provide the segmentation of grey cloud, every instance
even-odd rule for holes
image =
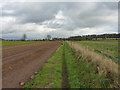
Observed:
[[[105,31],[112,32],[117,28],[112,27],[112,25],[116,25],[117,23],[117,18],[118,3],[116,2],[89,2],[82,3],[84,2],[76,3],[70,2],[58,3],[50,2],[45,3],[41,2],[28,2],[24,3],[5,3],[7,4],[3,6],[3,11],[2,13],[3,17],[12,17],[16,18],[16,22],[11,26],[9,25],[5,27],[10,27],[8,28],[4,28],[4,33],[2,34],[12,33],[17,31],[18,33],[19,29],[19,27],[16,31],[16,24],[25,25],[23,24],[30,23],[36,23],[37,25],[44,26],[47,28],[54,29],[59,29],[63,31],[59,31],[51,32],[51,34],[52,34],[60,36],[68,36],[70,35],[69,31],[75,31],[76,33],[76,29],[87,28],[100,28],[104,26],[111,26],[111,31],[107,30]],[[55,15],[58,14],[59,10],[63,12],[63,16],[67,18],[66,20],[62,20],[60,21],[64,23],[59,23],[57,22],[53,23],[52,20],[56,20]],[[32,35],[37,34],[32,32],[36,31],[32,29],[27,32],[27,28],[23,28],[26,29],[20,32],[25,32],[25,30],[28,34],[28,32],[33,33]],[[48,23],[44,23],[48,21],[50,22]],[[59,32],[61,34],[56,34]],[[46,33],[44,32],[43,32],[44,34]],[[116,19],[111,19],[114,18]],[[100,32],[99,30],[98,33]]]
[[[48,27],[53,28],[62,28],[70,30],[74,30],[76,28],[94,27],[99,26],[106,25],[110,24],[110,25],[115,23],[116,22],[117,25],[117,21],[116,18],[114,20],[114,21],[106,20],[106,18],[108,18],[110,16],[114,18],[114,17],[118,17],[117,16],[118,4],[114,2],[110,2],[104,3],[99,2],[99,3],[92,2],[90,3],[63,3],[58,5],[58,6],[61,5],[60,9],[58,9],[62,11],[64,16],[69,17],[67,18],[71,19],[72,22],[68,22],[70,21],[68,20],[67,19],[68,23],[64,25],[61,25],[56,23],[52,23],[52,22],[47,25]]]
[[[42,22],[46,20],[50,20],[50,19],[54,18],[54,14],[57,13],[57,12],[59,8],[57,10],[56,4],[52,3],[42,3],[36,2],[38,3],[34,2],[27,2],[25,3],[12,3],[3,7],[3,11],[3,16],[13,16],[17,17],[18,21],[18,22],[23,23],[38,23]],[[13,13],[10,13],[4,12],[4,10],[13,10]]]
[[[114,23],[111,21],[112,22],[106,21],[105,22],[105,18],[111,15],[112,16],[116,15],[117,18],[117,10],[118,6],[117,8],[117,3],[113,3],[113,2],[111,3],[80,3],[81,6],[82,4],[82,8],[78,6],[78,8],[73,10],[69,10],[69,12],[67,12],[67,10],[64,11],[65,15],[66,15],[72,19],[75,25],[77,25],[79,27],[93,27],[97,25],[101,25],[100,26],[104,24]],[[83,9],[86,8],[85,10]],[[116,21],[117,23],[117,20]]]

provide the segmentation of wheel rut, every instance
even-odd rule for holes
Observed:
[[[62,59],[63,57],[62,70],[62,80],[63,78],[62,83],[62,88],[70,88],[68,77],[67,66],[67,64],[65,58],[65,44],[63,44],[63,52]]]

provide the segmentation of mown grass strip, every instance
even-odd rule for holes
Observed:
[[[62,74],[61,76],[62,72],[62,60],[63,46],[61,46],[53,55],[48,61],[49,62],[46,62],[44,66],[33,79],[24,86],[24,88],[61,88],[62,84],[61,86],[62,82]]]
[[[99,75],[96,71],[96,67],[91,64],[92,63],[87,62],[86,58],[82,56],[82,53],[76,53],[76,51],[75,50],[70,48],[70,47],[66,42],[65,44],[65,58],[67,62],[68,70],[68,77],[69,83],[71,88],[106,88],[111,87],[111,86],[108,79],[104,76],[103,75]]]

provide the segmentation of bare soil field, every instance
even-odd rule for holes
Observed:
[[[49,42],[41,43],[29,44],[13,46],[3,46],[2,51],[2,80],[3,84],[2,87],[5,88],[21,88],[20,84],[18,83],[22,82],[26,82],[25,83],[29,81],[31,76],[37,71],[42,68],[42,67],[47,60],[49,59],[53,52],[55,52],[56,49],[60,46],[60,42],[56,41],[54,42]]]

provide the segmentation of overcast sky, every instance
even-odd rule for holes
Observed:
[[[47,3],[41,2],[16,2],[12,2],[10,3],[3,3],[0,8],[2,8],[1,12],[0,13],[2,13],[2,16],[0,16],[0,20],[2,20],[2,22],[0,22],[1,25],[2,23],[2,37],[8,39],[12,39],[12,38],[16,39],[20,39],[24,33],[27,34],[28,39],[41,39],[45,38],[48,34],[52,36],[53,38],[56,37],[64,37],[92,34],[114,33],[118,33],[118,3],[116,2],[75,2],[77,3],[69,2],[63,2],[65,3],[59,2],[55,2],[57,3],[51,2],[45,2]]]

